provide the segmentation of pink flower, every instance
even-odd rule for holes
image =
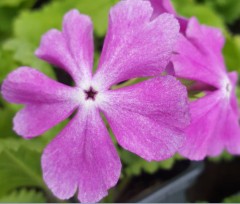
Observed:
[[[180,151],[182,155],[194,160],[200,160],[207,156],[217,156],[225,149],[232,154],[240,154],[240,138],[239,115],[237,99],[235,92],[238,77],[236,72],[227,73],[222,53],[222,48],[224,44],[224,38],[219,29],[199,24],[195,17],[185,21],[181,29],[181,33],[175,51],[176,53],[171,60],[177,77],[196,81],[195,84],[190,89],[195,90],[204,91],[205,96],[190,103],[190,111],[192,118],[191,124],[186,130],[187,138]],[[164,0],[158,2],[162,8],[164,4],[170,5],[170,1],[165,2]],[[164,11],[175,14],[173,8],[167,9]],[[157,7],[152,4],[155,9],[156,12]],[[153,4],[154,0],[151,0]]]
[[[14,130],[20,135],[28,139],[40,135],[75,112],[74,116],[70,122],[46,148],[43,153],[42,160],[43,177],[48,186],[56,196],[62,199],[67,199],[71,197],[78,191],[78,199],[83,202],[95,202],[107,195],[108,189],[115,185],[119,179],[121,168],[121,162],[102,119],[100,112],[106,117],[119,144],[124,148],[136,154],[149,161],[154,160],[162,160],[170,157],[177,151],[184,141],[183,129],[189,124],[187,97],[186,89],[173,76],[160,76],[169,61],[178,35],[179,25],[172,15],[168,14],[162,15],[151,21],[152,9],[149,3],[137,0],[126,0],[119,3],[111,9],[108,30],[98,68],[96,73],[92,76],[93,56],[93,45],[92,24],[90,18],[73,10],[67,13],[64,18],[62,32],[52,29],[43,36],[40,46],[36,52],[38,57],[63,69],[71,75],[75,82],[75,87],[69,87],[51,79],[34,69],[26,67],[22,67],[11,73],[3,83],[2,92],[4,98],[10,102],[24,104],[25,108],[18,112],[14,119]],[[145,81],[122,89],[110,90],[111,86],[125,80],[137,77],[153,77]]]
[[[150,2],[153,9],[153,13],[152,17],[153,19],[157,17],[161,14],[165,13],[169,13],[172,14],[177,18],[180,25],[180,32],[185,32],[188,21],[185,17],[179,16],[175,10],[171,2],[171,0],[142,0],[144,1],[148,1]]]
[[[208,155],[211,156],[217,156],[225,149],[232,154],[240,154],[240,135],[239,118],[237,98],[235,92],[238,77],[236,72],[227,73],[223,57],[221,52],[224,44],[224,38],[218,29],[202,25],[201,26],[195,18],[191,18],[188,23],[185,36],[181,35],[176,48],[177,55],[174,56],[172,60],[175,70],[176,76],[196,81],[196,82],[192,89],[203,91],[205,92],[205,96],[190,103],[190,110],[192,117],[191,125],[186,130],[188,137],[183,147],[180,151],[181,154],[191,159],[198,160],[202,159]]]

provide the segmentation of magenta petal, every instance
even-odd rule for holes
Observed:
[[[240,128],[238,123],[239,113],[235,89],[237,78],[237,76],[234,72],[228,75],[224,63],[222,52],[222,48],[224,44],[224,38],[222,34],[218,29],[199,24],[195,18],[191,18],[188,23],[185,34],[180,36],[180,37],[176,47],[176,55],[171,59],[174,66],[176,76],[187,79],[195,80],[196,82],[192,89],[197,89],[201,91],[206,91],[207,95],[191,103],[190,110],[192,117],[192,124],[186,129],[187,138],[185,143],[180,151],[182,155],[194,160],[200,160],[208,156],[217,156],[226,148],[230,153],[239,154],[240,152]]]
[[[217,55],[222,61],[222,55],[221,51],[224,45],[225,41],[224,37],[220,29],[204,25],[199,24],[198,20],[194,17],[190,19],[188,23],[188,27],[186,31],[186,35],[191,42],[198,47],[201,51],[206,53],[207,54],[212,54],[211,58],[215,55]]]
[[[224,38],[220,30],[207,26],[199,24],[195,18],[191,18],[188,23],[186,30],[185,36],[181,35],[178,42],[177,41],[176,52],[177,54],[171,59],[174,65],[176,76],[183,78],[194,80],[208,84],[213,86],[217,88],[221,88],[221,79],[224,79],[226,74],[226,70],[221,50],[223,46],[224,42]]]
[[[78,199],[82,202],[97,202],[105,196],[107,195],[107,190],[116,184],[120,176],[121,164],[118,155],[105,126],[97,110],[80,110],[77,114],[55,139],[50,143],[44,151],[42,158],[42,166],[44,179],[48,186],[56,196],[62,199],[67,199],[73,196],[78,188]]]
[[[163,13],[169,13],[176,14],[176,13],[170,0],[147,0],[151,2],[153,9],[154,7],[154,12],[153,17],[155,17]]]
[[[227,99],[223,97],[221,91],[216,91],[213,93],[211,93],[206,96],[191,103],[190,107],[190,111],[192,116],[192,121],[190,126],[186,129],[187,139],[183,147],[180,151],[180,153],[190,159],[195,160],[200,160],[207,156],[217,156],[226,148],[231,152],[240,153],[240,131],[238,123],[238,116],[235,115],[230,107]]]
[[[90,19],[88,16],[80,14],[77,10],[72,10],[65,15],[63,25],[63,32],[53,29],[47,32],[42,38],[40,46],[35,53],[39,58],[44,60],[65,70],[74,78],[76,83],[81,83],[79,82],[83,77],[88,78],[91,76],[91,72],[93,61],[93,37],[92,24]]]
[[[169,76],[154,78],[132,86],[121,89],[110,91],[107,94],[108,101],[106,102],[106,106],[101,107],[116,137],[119,144],[126,149],[137,154],[147,160],[161,160],[171,157],[178,149],[182,144],[185,137],[183,131],[189,123],[187,96],[187,93],[185,87],[173,77]]]
[[[2,85],[2,94],[5,99],[10,102],[15,103],[23,104],[38,103],[53,103],[70,100],[74,96],[75,92],[74,88],[69,87],[53,80],[49,78],[37,70],[32,68],[26,67],[21,67],[16,70],[10,73],[4,81]]]
[[[183,33],[185,33],[187,27],[188,21],[188,19],[177,15],[177,14],[171,2],[171,0],[145,0],[151,2],[151,4],[153,8],[153,13],[152,17],[153,19],[164,13],[169,13],[174,15],[177,19],[180,25],[180,31]]]
[[[74,88],[69,87],[59,83],[49,78],[37,70],[26,67],[22,67],[10,73],[4,81],[2,87],[2,94],[5,99],[10,102],[24,104],[27,106],[19,112],[18,112],[14,120],[14,130],[20,135],[27,138],[33,137],[41,134],[69,116],[77,105],[77,103],[74,99],[75,92]]]
[[[120,2],[110,10],[109,29],[104,44],[103,51],[101,56],[99,66],[95,78],[106,89],[110,86],[117,83],[131,78],[149,76],[154,76],[161,73],[166,67],[169,61],[178,36],[179,26],[177,21],[171,14],[163,14],[151,21],[152,11],[150,3],[146,1],[132,0],[126,0]]]
[[[230,152],[232,154],[240,154],[240,134],[239,119],[239,115],[237,115],[229,108],[227,114],[226,121],[224,125],[223,136],[222,134],[222,139],[225,143],[225,147],[229,153]]]
[[[180,35],[176,48],[176,53],[172,58],[172,62],[174,66],[176,76],[187,79],[193,80],[217,87],[218,87],[222,86],[219,83],[219,78],[224,78],[225,73],[221,72],[218,71],[220,70],[215,69],[216,65],[215,62],[203,55],[187,38],[182,35]]]
[[[29,139],[38,136],[42,134],[59,123],[60,122],[64,120],[72,114],[77,107],[77,104],[75,103],[59,102],[61,103],[41,104],[34,104],[28,105],[24,108],[18,112],[14,118],[14,128],[13,128],[16,132],[17,134]]]
[[[228,73],[228,76],[231,82],[234,87],[237,85],[238,77],[238,73],[235,71]]]
[[[219,135],[221,130],[220,129],[221,125],[225,122],[221,113],[222,108],[221,107],[221,95],[217,94],[211,94],[195,101],[190,104],[190,111],[192,118],[191,125],[186,129],[187,138],[184,144],[182,149],[180,151],[181,155],[193,160],[202,160],[205,156],[209,155],[209,150],[214,148],[213,152],[217,155],[223,150],[223,145],[217,138]],[[213,137],[215,140],[213,144],[209,144]]]
[[[76,63],[83,73],[85,77],[89,77],[90,74],[91,76],[91,72],[93,65],[93,55],[94,51],[93,38],[93,26],[90,17],[85,15],[80,14],[77,10],[73,10],[69,12],[64,16],[63,27],[63,34],[66,40],[69,47],[69,50],[72,55],[72,56]]]

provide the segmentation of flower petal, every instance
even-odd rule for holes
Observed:
[[[218,156],[226,147],[230,152],[232,151],[240,153],[240,131],[238,123],[238,119],[230,107],[227,99],[223,97],[221,91],[215,91],[215,92],[208,94],[204,97],[195,101],[190,104],[190,109],[192,117],[192,121],[190,125],[186,130],[187,138],[180,152],[184,156],[190,159],[195,160],[201,160],[207,156]]]
[[[120,145],[126,149],[137,154],[147,160],[161,160],[171,157],[178,149],[182,144],[185,137],[183,131],[189,123],[188,107],[187,98],[187,93],[185,87],[173,77],[169,76],[164,76],[151,79],[132,86],[121,89],[106,92],[106,102],[101,107]]]
[[[235,71],[231,72],[230,73],[229,71],[228,76],[233,86],[236,86],[237,85],[238,77],[238,73]]]
[[[40,72],[34,69],[27,67],[22,67],[9,74],[7,78],[4,81],[2,87],[2,94],[5,99],[10,102],[15,103],[25,104],[26,108],[18,112],[14,120],[14,130],[20,135],[26,138],[30,138],[41,134],[61,121],[68,117],[73,111],[77,105],[77,101],[74,101],[75,89],[64,85],[57,82],[49,78]]]
[[[223,132],[222,137],[223,142],[224,140],[225,146],[225,147],[229,153],[230,152],[232,154],[240,154],[240,132],[239,119],[239,115],[236,115],[229,107],[227,114],[227,115]]]
[[[150,1],[152,6],[154,9],[153,17],[155,17],[159,15],[160,14],[165,13],[169,13],[176,14],[176,13],[172,4],[170,0],[147,0]]]
[[[204,158],[208,153],[209,149],[212,148],[218,142],[217,137],[220,133],[220,125],[222,125],[224,120],[221,114],[221,106],[219,102],[221,95],[211,94],[192,102],[190,105],[190,111],[192,118],[191,124],[189,126],[186,130],[187,138],[185,142],[180,151],[181,155],[194,160],[200,160]],[[222,144],[218,144],[220,145],[215,146],[215,151],[218,155],[223,149]],[[212,137],[216,138],[213,144],[208,144]]]
[[[221,85],[219,79],[219,78],[223,78],[225,77],[225,73],[220,71],[216,68],[217,66],[214,61],[203,55],[187,38],[180,34],[179,40],[178,40],[176,48],[176,54],[172,58],[172,62],[174,66],[176,76],[180,77],[181,78],[193,80],[213,86],[220,89]]]
[[[198,20],[194,17],[190,19],[189,18],[188,27],[186,33],[187,38],[203,52],[203,53],[217,55],[219,58],[219,60],[223,61],[222,54],[222,49],[224,45],[225,41],[224,37],[221,31],[217,28],[199,24]]]
[[[89,17],[85,15],[80,14],[77,10],[71,10],[64,16],[63,27],[63,32],[53,29],[46,33],[42,38],[40,46],[35,53],[39,58],[44,60],[63,69],[69,73],[73,78],[78,85],[81,80],[91,77],[91,73],[93,62],[93,30],[92,23]]]
[[[203,25],[199,24],[196,18],[191,18],[188,23],[186,30],[185,36],[181,35],[177,44],[176,49],[176,55],[172,59],[176,73],[176,76],[205,83],[213,86],[217,88],[221,88],[221,83],[219,79],[224,79],[226,74],[226,69],[224,64],[224,60],[222,54],[222,48],[224,44],[224,38],[222,34],[218,29]]]
[[[153,76],[158,75],[165,69],[169,61],[178,36],[179,26],[177,20],[170,14],[164,14],[151,21],[151,18],[153,10],[149,2],[136,0],[124,0],[126,1],[121,1],[114,7],[110,10],[109,29],[104,44],[103,51],[101,56],[99,66],[95,78],[99,83],[100,88],[107,89],[112,85],[122,81],[137,77]]]
[[[112,142],[98,111],[89,109],[88,111],[80,110],[77,114],[55,139],[50,143],[44,151],[42,158],[42,164],[44,180],[55,195],[61,199],[67,199],[73,196],[78,188],[78,199],[82,202],[97,202],[105,196],[107,195],[107,190],[116,184],[120,176],[121,164],[115,148]]]
[[[188,22],[188,19],[184,17],[177,15],[177,14],[170,0],[145,0],[150,2],[153,8],[153,12],[152,19],[153,19],[164,13],[169,13],[174,15],[177,19],[180,25],[180,31],[183,33],[185,33]]]
[[[38,136],[42,134],[62,121],[69,117],[74,111],[77,107],[76,103],[59,102],[61,103],[41,104],[34,104],[26,105],[26,107],[19,111],[14,118],[13,123],[14,121],[14,130],[17,134],[22,136],[25,138],[29,139]]]
[[[4,81],[2,85],[2,94],[5,99],[10,102],[15,103],[21,104],[40,103],[49,103],[65,101],[71,99],[71,98],[75,92],[74,88],[65,85],[55,81],[49,78],[45,75],[37,70],[29,67],[21,67],[10,73]]]

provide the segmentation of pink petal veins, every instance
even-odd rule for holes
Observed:
[[[35,53],[39,58],[44,60],[63,69],[71,75],[75,81],[78,86],[81,82],[91,78],[92,73],[93,57],[93,30],[92,23],[89,17],[85,15],[80,14],[77,10],[71,10],[64,16],[63,27],[63,31],[61,32],[55,29],[50,30],[43,36],[41,41],[40,46]]]
[[[164,77],[157,77],[135,85],[116,90],[106,93],[108,98],[105,105],[101,107],[120,145],[126,149],[137,154],[145,159],[149,161],[154,160],[162,160],[171,157],[178,149],[182,145],[185,138],[183,131],[189,123],[186,89],[173,77],[166,76]]]
[[[78,105],[76,101],[74,100],[74,96],[76,93],[75,89],[64,85],[57,82],[49,78],[40,72],[34,69],[26,67],[22,67],[11,73],[4,81],[2,87],[2,94],[5,99],[11,102],[16,103],[24,104],[27,106],[25,108],[17,113],[14,119],[14,130],[20,135],[26,138],[38,136],[65,119],[71,114]]]
[[[97,72],[93,79],[97,81],[101,84],[102,89],[108,89],[110,86],[125,80],[133,78],[159,75],[166,67],[172,54],[173,47],[177,40],[179,28],[177,21],[171,14],[164,14],[151,21],[152,9],[149,2],[136,0],[129,1],[122,1],[110,10],[109,28],[105,40],[103,50]]]
[[[78,199],[82,202],[96,202],[106,196],[108,189],[117,184],[120,175],[121,165],[118,155],[98,111],[93,109],[88,111],[81,109],[78,112],[72,120],[62,131],[47,147],[44,151],[42,158],[42,164],[44,180],[56,196],[62,199],[67,199],[73,196],[78,188]]]

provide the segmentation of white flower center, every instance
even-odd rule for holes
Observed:
[[[227,78],[223,80],[222,89],[224,93],[224,95],[228,98],[230,98],[232,89],[232,85],[229,79]]]

